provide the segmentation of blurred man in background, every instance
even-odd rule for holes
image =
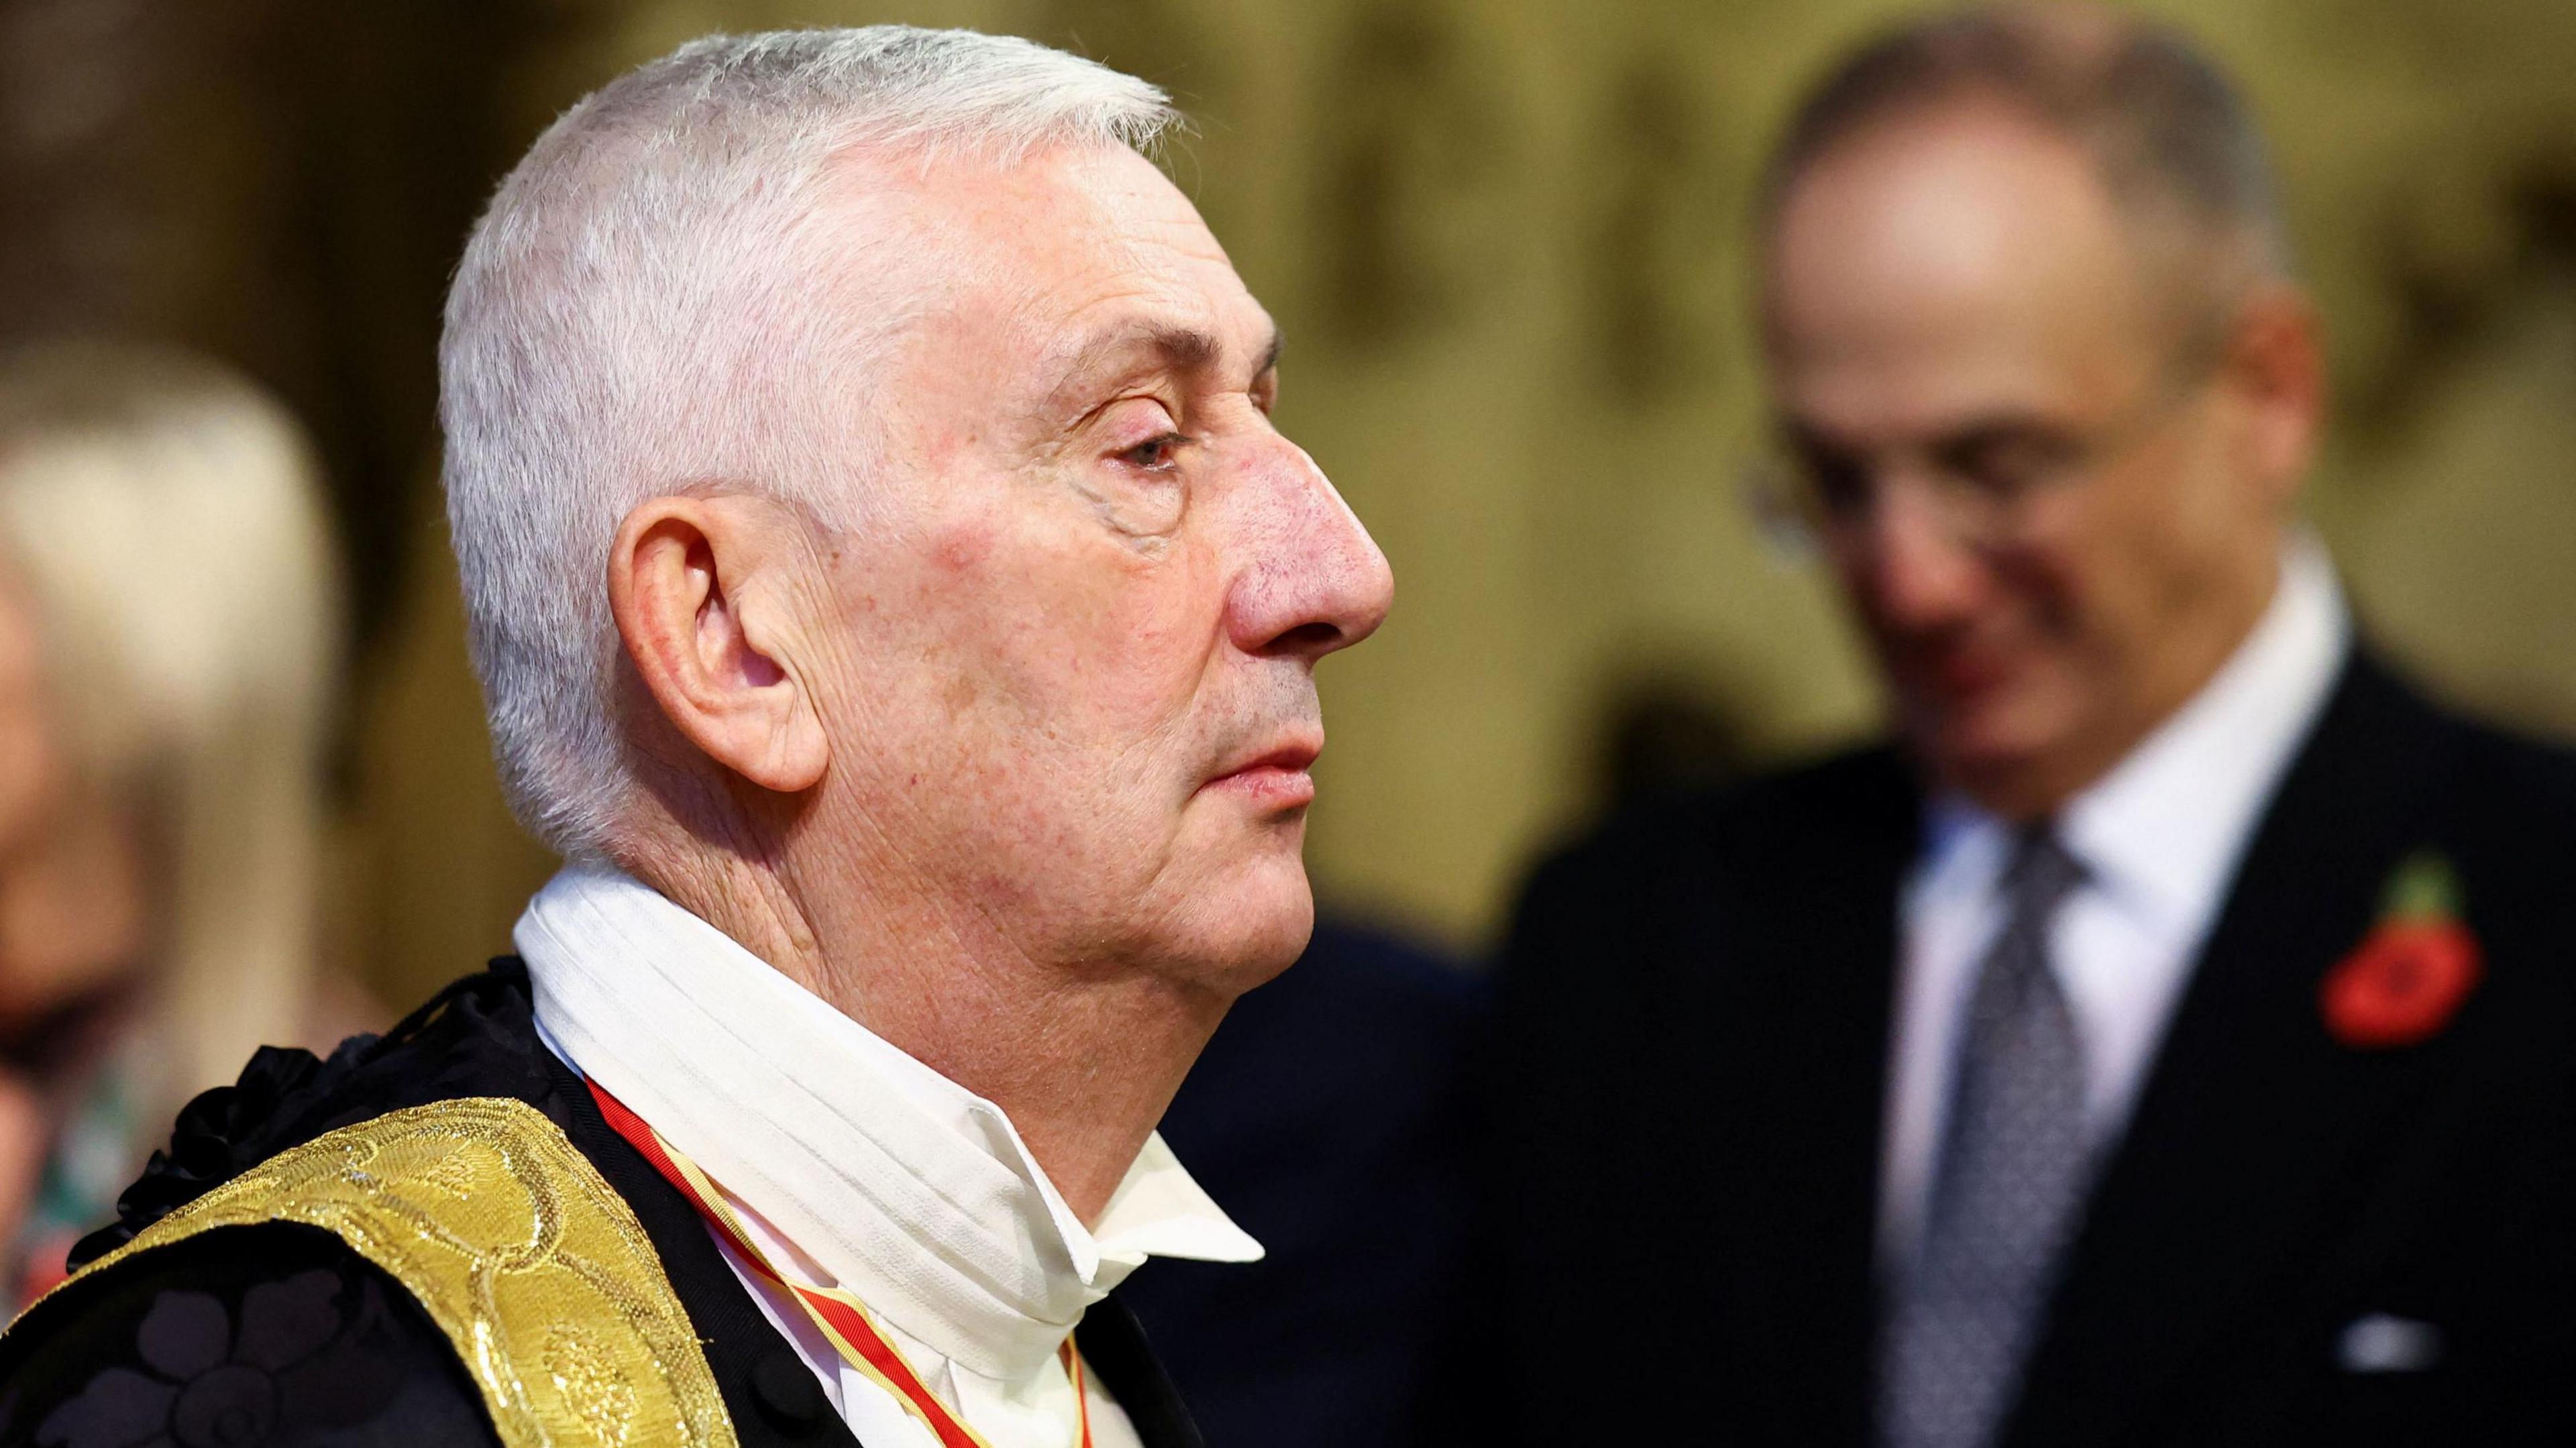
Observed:
[[[1701,1442],[1992,1445],[2566,1441],[2576,1429],[2576,910],[2576,762],[2444,714],[2356,644],[2330,564],[2293,518],[2323,413],[2320,349],[2251,121],[2212,64],[2171,33],[2091,9],[1974,12],[1916,24],[1846,60],[1796,113],[1764,194],[1762,306],[1776,408],[1801,508],[1868,635],[1898,711],[1899,742],[1621,820],[1537,872],[1514,925],[1503,984],[1496,1196],[1527,1434],[1551,1444],[1685,1430]]]

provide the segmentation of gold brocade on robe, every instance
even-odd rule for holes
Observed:
[[[334,1131],[278,1155],[178,1209],[65,1283],[59,1292],[134,1255],[225,1227],[292,1221],[328,1230],[407,1289],[447,1337],[482,1396],[501,1443],[515,1448],[735,1448],[736,1436],[692,1327],[654,1249],[628,1205],[549,1119],[522,1101],[468,1097],[399,1111]]]

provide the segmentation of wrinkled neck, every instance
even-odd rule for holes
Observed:
[[[1065,1201],[1085,1224],[1095,1223],[1226,1010],[1228,998],[1139,966],[1065,965],[1033,959],[973,907],[940,899],[907,870],[797,858],[791,848],[762,853],[696,848],[632,850],[618,862],[629,872],[867,1030],[1007,1113]]]

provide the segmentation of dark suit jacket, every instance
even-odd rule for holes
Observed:
[[[1255,1265],[1154,1260],[1120,1288],[1211,1442],[1234,1448],[1392,1448],[1421,1441],[1417,1417],[1428,1359],[1460,1285],[1465,1165],[1457,1127],[1460,1052],[1484,1001],[1481,979],[1388,935],[1324,919],[1297,965],[1237,1003],[1175,1098],[1160,1131],[1197,1180],[1268,1252]]]
[[[127,1258],[46,1298],[0,1337],[0,1444],[95,1448],[162,1443],[308,1448],[353,1443],[459,1448],[498,1443],[482,1400],[447,1339],[400,1284],[328,1232],[295,1223],[217,1229]],[[449,988],[385,1038],[355,1037],[323,1062],[302,1051],[262,1050],[237,1085],[204,1094],[183,1112],[171,1146],[120,1202],[121,1222],[83,1241],[74,1265],[104,1253],[159,1217],[284,1149],[393,1110],[468,1096],[520,1099],[550,1117],[635,1212],[692,1322],[742,1448],[851,1448],[855,1441],[811,1372],[739,1284],[691,1204],[605,1122],[587,1088],[536,1038],[525,966],[508,957]],[[1130,1416],[1147,1448],[1202,1448],[1199,1434],[1127,1311],[1113,1299],[1094,1306],[1076,1335],[1087,1364]]]
[[[2003,1441],[2014,1446],[2576,1442],[2576,760],[2444,715],[2366,659],[2351,664],[2263,818],[2095,1195]],[[1507,947],[1490,1083],[1492,1245],[1511,1330],[1491,1338],[1518,1399],[1506,1415],[1526,1442],[1607,1443],[1678,1428],[1713,1444],[1861,1445],[1872,1437],[1875,1224],[1900,881],[1920,843],[1921,791],[1894,752],[1875,750],[1624,819],[1536,872]],[[2413,1047],[2362,1050],[2339,1042],[2321,1014],[2320,981],[2372,928],[2393,869],[2428,848],[2455,865],[2486,973],[2445,1029]],[[2424,1371],[2355,1373],[2339,1349],[2349,1324],[2377,1313],[2432,1325],[2440,1356]]]

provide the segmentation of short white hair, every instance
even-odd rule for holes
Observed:
[[[706,37],[611,83],[561,116],[505,181],[469,240],[450,291],[440,356],[447,509],[501,783],[523,825],[567,857],[600,856],[632,788],[616,693],[618,646],[605,592],[606,553],[626,513],[649,498],[717,485],[764,490],[828,518],[847,516],[849,458],[819,456],[817,446],[870,388],[869,363],[906,318],[900,303],[867,318],[815,303],[809,226],[830,161],[852,151],[1007,162],[1062,143],[1149,149],[1180,117],[1152,84],[1025,40],[963,31],[879,26]]]

